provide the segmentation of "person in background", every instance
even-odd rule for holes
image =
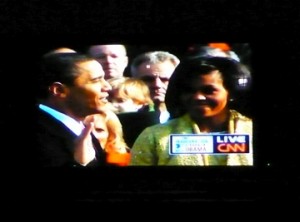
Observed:
[[[230,103],[238,92],[236,87],[238,76],[243,75],[240,63],[232,59],[224,57],[198,57],[186,59],[179,64],[171,78],[166,94],[166,105],[170,114],[170,119],[165,123],[148,127],[137,138],[131,150],[131,156],[130,165],[156,166],[159,165],[185,165],[196,166],[219,165],[253,165],[252,141],[253,127],[252,119],[231,108]],[[233,154],[180,154],[174,155],[170,154],[170,134],[206,134],[208,133],[228,134],[248,134],[250,138],[249,153]]]
[[[107,163],[112,164],[118,166],[127,166],[129,162],[130,156],[130,150],[124,139],[123,134],[122,126],[116,114],[108,108],[103,111],[102,113],[90,115],[85,118],[84,123],[87,124],[93,123],[94,125],[93,133],[100,143],[106,154],[106,159]]]
[[[241,62],[239,56],[235,53],[237,52],[233,51],[231,46],[230,45],[230,44],[223,42],[211,42],[207,44],[207,46],[216,50],[220,50],[221,52],[225,53],[225,57],[228,57],[233,59],[239,62]]]
[[[51,53],[76,53],[77,51],[71,48],[65,47],[59,47],[55,49],[50,52]]]
[[[159,123],[159,117],[157,112],[154,112],[154,106],[150,96],[149,88],[142,80],[129,77],[122,77],[120,78],[113,78],[107,81],[111,84],[112,88],[110,92],[109,100],[111,105],[111,109],[116,113],[122,125],[124,134],[124,138],[129,147],[131,148],[134,142],[137,137],[145,127]]]
[[[142,80],[128,77],[122,77],[120,78],[113,78],[108,80],[108,81],[112,87],[112,89],[110,92],[109,100],[113,106],[113,110],[115,113],[134,112],[154,111],[153,102],[150,96],[150,92],[148,86]]]
[[[186,56],[193,57],[204,57],[208,56],[217,57],[228,57],[233,59],[241,63],[239,55],[236,52],[232,50],[231,46],[227,43],[206,43],[208,44],[200,45],[195,44],[188,47],[187,52],[188,55]]]
[[[67,52],[59,53],[54,51],[45,54],[42,58],[38,85],[37,102],[34,112],[34,128],[35,132],[34,139],[35,143],[32,152],[30,164],[43,167],[93,167],[106,165],[106,157],[101,146],[92,133],[93,129],[93,123],[84,126],[83,122],[86,116],[102,112],[103,107],[108,103],[108,92],[112,88],[104,78],[104,72],[101,65],[95,60],[84,55],[74,52]]]
[[[140,79],[144,81],[148,85],[150,92],[151,98],[154,103],[154,107],[156,111],[160,113],[159,122],[163,123],[167,121],[169,117],[169,114],[166,108],[165,101],[165,96],[166,92],[169,82],[169,80],[180,61],[178,57],[168,52],[164,51],[151,51],[139,55],[134,58],[131,64],[130,69],[132,77]]]
[[[97,60],[102,66],[105,73],[105,79],[107,80],[111,78],[121,77],[124,76],[124,72],[126,67],[128,66],[128,62],[129,62],[125,45],[119,44],[109,44],[105,45],[93,45],[89,46],[87,50],[87,54]]]

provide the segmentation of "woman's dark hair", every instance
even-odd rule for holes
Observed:
[[[167,108],[170,113],[170,119],[175,118],[180,116],[186,113],[185,106],[181,102],[181,95],[186,92],[190,85],[192,81],[200,75],[208,74],[213,71],[218,70],[221,74],[223,81],[224,87],[228,90],[230,98],[233,99],[241,89],[239,86],[239,80],[245,78],[245,74],[249,80],[249,72],[246,73],[244,68],[242,64],[233,59],[225,57],[197,57],[193,58],[187,58],[181,61],[182,62],[178,65],[170,79],[166,94],[165,100]]]

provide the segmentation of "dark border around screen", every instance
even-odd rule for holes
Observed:
[[[15,143],[11,150],[15,164],[8,160],[8,179],[13,182],[10,193],[13,200],[25,200],[32,197],[36,202],[77,203],[176,203],[229,202],[248,203],[299,200],[299,193],[296,188],[299,184],[299,175],[296,169],[298,151],[293,148],[297,143],[298,131],[288,130],[291,124],[299,125],[299,119],[295,119],[299,112],[298,85],[296,76],[299,72],[298,59],[299,43],[295,38],[299,25],[299,17],[295,12],[297,8],[290,4],[270,4],[265,2],[255,9],[257,13],[250,13],[256,4],[244,3],[238,6],[230,5],[224,8],[216,7],[219,14],[227,8],[231,13],[225,13],[225,18],[217,20],[202,10],[198,11],[206,17],[188,11],[192,8],[182,3],[177,3],[189,10],[185,11],[168,11],[165,18],[159,5],[154,3],[146,3],[150,10],[149,15],[154,15],[154,20],[144,19],[138,23],[135,18],[124,16],[121,9],[116,11],[123,15],[117,18],[107,15],[102,17],[97,13],[98,17],[87,23],[84,16],[77,14],[71,9],[78,9],[76,5],[67,1],[63,1],[69,8],[65,15],[78,16],[75,20],[62,19],[59,14],[50,18],[40,17],[42,14],[31,17],[38,9],[34,4],[22,5],[32,13],[22,14],[24,19],[15,16],[16,10],[11,10],[11,14],[6,17],[9,25],[2,30],[2,43],[8,63],[8,68],[0,69],[5,73],[12,73],[5,80],[10,86],[17,87],[18,99],[9,93],[8,97],[3,98],[6,108],[3,114],[12,118],[16,115],[22,115],[32,102],[31,84],[35,81],[32,77],[32,66],[40,54],[56,46],[67,44],[73,47],[80,47],[98,41],[99,35],[105,42],[125,40],[126,44],[135,43],[142,45],[165,45],[180,44],[185,45],[200,41],[249,42],[253,53],[253,81],[251,101],[253,107],[252,112],[254,123],[254,148],[255,162],[253,167],[145,167],[105,168],[105,170],[83,170],[54,169],[42,170],[26,168],[26,162],[21,155],[20,149],[29,149],[21,144],[29,137],[23,134],[30,125],[30,110],[21,128],[22,140],[15,141],[18,135],[14,134],[16,125],[9,124],[9,118],[1,122],[8,133],[7,138]],[[195,1],[196,6],[208,7],[207,1]],[[118,0],[111,5],[103,5],[108,11],[112,11]],[[135,7],[130,7],[124,14],[137,13]],[[249,7],[248,13],[244,14],[239,9]],[[282,14],[280,8],[285,7],[286,13]],[[225,1],[213,1],[222,5]],[[24,99],[28,104],[19,103]],[[121,28],[117,28],[116,23],[121,24]],[[7,95],[6,89],[1,95]],[[82,15],[89,15],[87,11]]]

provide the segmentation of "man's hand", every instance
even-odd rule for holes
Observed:
[[[93,160],[95,159],[95,150],[93,146],[92,140],[91,133],[94,127],[94,124],[92,123],[88,123],[82,131],[81,133],[76,140],[75,143],[74,157],[75,161],[84,166],[85,166]]]

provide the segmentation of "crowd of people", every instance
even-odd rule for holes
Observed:
[[[56,48],[44,53],[41,57],[38,82],[38,90],[36,94],[34,128],[35,132],[34,149],[31,164],[44,167],[71,167],[126,166],[189,165],[195,166],[218,165],[253,165],[253,149],[252,141],[253,129],[251,117],[238,110],[233,104],[238,104],[237,100],[241,92],[245,93],[250,88],[251,76],[251,67],[243,62],[240,56],[232,50],[228,44],[212,44],[206,44],[200,47],[187,50],[186,55],[178,55],[161,49],[142,52],[132,58],[128,56],[126,45],[112,44],[110,45],[92,45],[81,51],[63,46]],[[250,136],[249,153],[216,155],[210,154],[186,154],[174,155],[170,154],[170,134],[207,134],[209,133],[232,134],[246,134]],[[129,70],[129,75],[125,74],[125,70]]]

